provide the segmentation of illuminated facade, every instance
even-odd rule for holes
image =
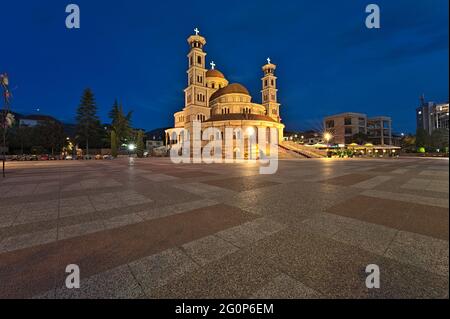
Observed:
[[[223,73],[216,69],[214,62],[211,62],[211,69],[207,70],[205,66],[207,53],[203,50],[207,40],[198,34],[198,31],[187,39],[190,49],[188,56],[187,85],[184,91],[185,95],[185,104],[182,110],[174,114],[174,128],[166,130],[166,145],[172,145],[183,139],[179,129],[192,132],[194,122],[200,122],[202,132],[211,127],[218,128],[222,134],[219,138],[223,139],[225,128],[241,128],[245,138],[258,133],[258,129],[264,129],[268,131],[272,128],[278,131],[277,141],[269,142],[282,142],[284,126],[281,122],[280,111],[277,95],[277,79],[275,75],[276,65],[271,63],[270,58],[262,68],[263,73],[261,95],[262,93],[262,104],[254,103],[248,90],[240,83],[230,83]],[[247,155],[258,150],[247,149],[243,152]]]
[[[326,132],[331,133],[332,137],[331,142],[343,145],[352,143],[354,135],[359,134],[367,135],[370,142],[375,145],[392,145],[392,122],[391,117],[383,116],[368,118],[366,114],[360,113],[352,113],[348,112],[326,117],[323,124]]]

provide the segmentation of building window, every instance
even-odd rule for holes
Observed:
[[[205,102],[205,95],[201,94],[197,94],[197,101],[200,102]]]
[[[366,125],[366,122],[364,118],[359,118],[359,126],[363,127],[364,126]]]
[[[353,131],[351,127],[349,128],[345,128],[345,134],[347,135],[351,134],[349,135],[353,134]]]
[[[352,118],[345,118],[344,121],[344,125],[352,125]]]
[[[326,121],[326,128],[334,128],[335,124],[334,120],[330,120]]]
[[[199,55],[197,58],[197,63],[201,65],[202,63],[202,59]]]

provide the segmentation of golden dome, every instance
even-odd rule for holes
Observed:
[[[222,72],[219,72],[221,71],[215,69],[211,69],[206,72],[206,77],[214,77],[221,78],[225,79],[225,77]]]
[[[250,96],[250,94],[248,90],[242,85],[238,83],[233,83],[216,91],[215,93],[211,95],[210,100],[211,101],[212,101],[224,95],[231,94],[244,94]]]

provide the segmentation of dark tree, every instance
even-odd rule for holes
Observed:
[[[64,129],[62,124],[58,122],[52,121],[46,121],[40,125],[36,128],[39,139],[39,145],[42,146],[51,152],[52,155],[54,155],[55,151],[61,151],[64,145],[65,141]]]
[[[431,135],[431,147],[435,150],[439,149],[439,150],[443,151],[449,148],[449,130],[444,128],[440,128],[435,130],[434,130]]]
[[[354,134],[352,137],[352,142],[355,143],[360,144],[358,145],[363,145],[369,142],[369,140],[368,135],[360,132],[361,133]]]
[[[99,144],[101,131],[101,127],[99,118],[97,114],[97,109],[93,92],[88,87],[84,92],[79,106],[77,112],[76,120],[77,122],[77,136],[80,143],[85,146],[87,156],[89,153],[89,145],[97,146]]]
[[[145,145],[144,142],[144,132],[141,130],[139,130],[136,137],[136,152],[138,157],[141,158],[144,156]]]
[[[428,148],[430,145],[430,137],[428,133],[423,129],[417,129],[416,136],[416,147],[418,148],[425,147],[423,148]]]
[[[132,134],[131,125],[131,121],[132,113],[131,111],[126,114],[124,112],[122,104],[120,106],[116,99],[108,116],[111,118],[111,130],[115,131],[116,137],[118,142],[123,143],[127,142],[130,138]]]

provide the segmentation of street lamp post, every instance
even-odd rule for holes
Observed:
[[[2,174],[4,179],[5,177],[5,173],[6,151],[6,131],[8,126],[9,102],[10,97],[9,84],[9,80],[8,76],[5,72],[4,74],[0,74],[0,84],[3,90],[4,102],[5,103],[2,115],[1,123],[3,131],[3,140],[2,153],[3,157],[2,162],[3,160],[2,167]]]

